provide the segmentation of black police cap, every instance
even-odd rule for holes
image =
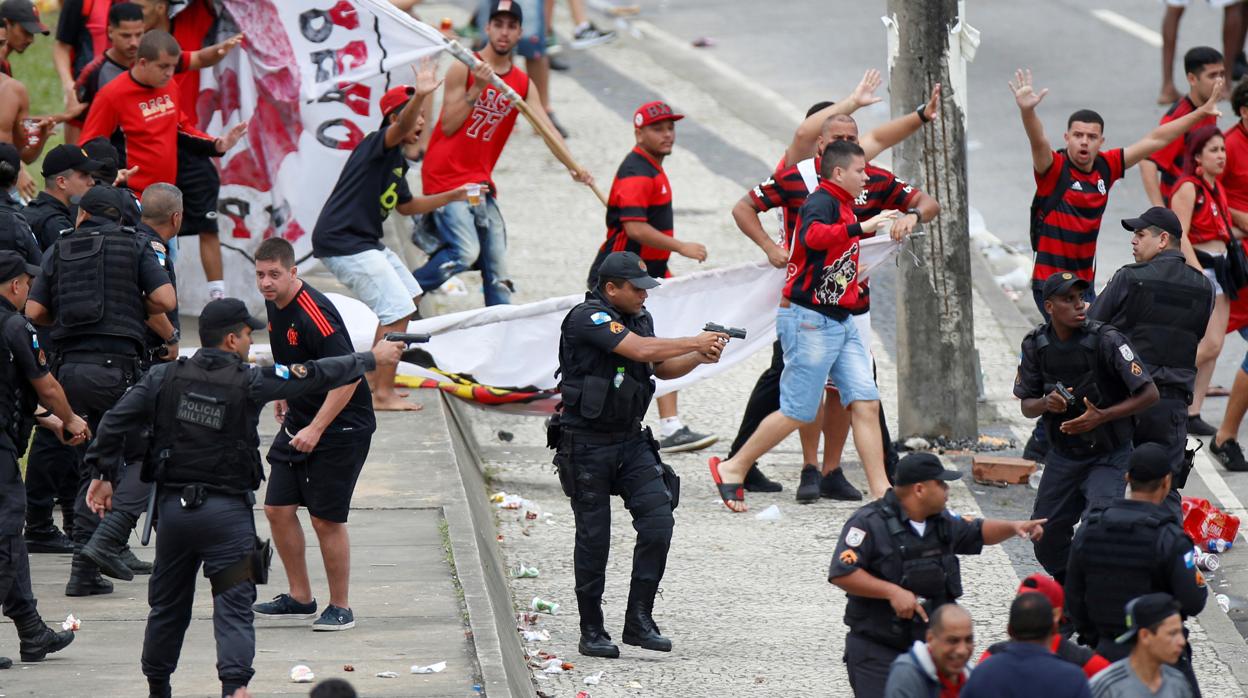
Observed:
[[[11,250],[1,250],[0,255],[0,282],[7,282],[23,274],[36,277],[40,271],[39,267],[28,264],[24,258],[16,252]]]
[[[244,302],[236,298],[224,298],[211,301],[202,309],[199,320],[199,328],[204,329],[229,329],[245,324],[254,330],[264,329],[266,322],[251,315]]]
[[[124,196],[120,190],[114,187],[105,185],[97,185],[90,188],[78,201],[78,207],[89,215],[117,222],[121,221],[126,202]]]
[[[4,163],[9,165],[15,170],[19,169],[21,165],[21,160],[19,152],[13,145],[6,142],[0,142],[0,163]]]
[[[1168,208],[1155,206],[1149,209],[1136,218],[1120,220],[1123,228],[1133,232],[1151,227],[1156,227],[1168,233],[1174,238],[1182,235],[1182,227],[1176,214]]]
[[[626,252],[612,252],[606,257],[597,270],[598,279],[623,279],[640,289],[651,289],[660,285],[659,281],[649,275],[644,263],[636,253]]]
[[[935,454],[923,452],[907,454],[898,461],[894,477],[894,486],[901,486],[910,485],[933,480],[953,481],[962,478],[962,473],[958,471],[945,469],[941,460]]]
[[[41,170],[42,175],[46,178],[70,169],[89,174],[96,172],[103,164],[91,159],[83,148],[75,145],[61,144],[52,149],[45,155]]]
[[[1146,442],[1135,448],[1130,455],[1128,473],[1130,479],[1135,482],[1150,482],[1159,480],[1172,473],[1172,465],[1165,449],[1159,444],[1151,442]]]
[[[1056,295],[1064,294],[1073,288],[1078,287],[1080,290],[1088,288],[1089,283],[1070,272],[1056,272],[1048,277],[1045,281],[1042,288],[1042,299],[1046,300]]]

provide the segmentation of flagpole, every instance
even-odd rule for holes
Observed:
[[[516,106],[542,138],[554,156],[568,169],[573,172],[584,171],[565,144],[550,128],[515,91],[497,75],[493,75],[491,84]],[[470,71],[476,68],[481,62],[476,56],[454,40],[447,40],[447,50],[450,55],[466,65]],[[588,184],[590,188],[605,207],[609,204],[607,198],[595,184]]]

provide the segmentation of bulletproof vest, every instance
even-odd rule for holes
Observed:
[[[37,405],[37,394],[25,377],[20,375],[14,357],[14,352],[25,348],[3,346],[0,356],[4,359],[0,371],[0,433],[11,440],[19,458],[25,453],[34,421],[33,414]],[[0,306],[0,327],[18,313],[8,308]]]
[[[8,202],[0,202],[0,250],[8,250],[18,252],[29,264],[36,265],[40,264],[42,256],[38,242],[21,211]]]
[[[250,367],[241,363],[229,363],[209,369],[203,361],[181,357],[170,365],[160,386],[156,406],[156,421],[148,457],[144,463],[143,480],[170,484],[201,484],[223,492],[244,493],[256,490],[262,479],[258,434],[248,418],[248,400],[251,382]]]
[[[55,200],[49,200],[45,194],[32,201],[21,213],[26,220],[41,248],[46,249],[52,245],[61,233],[73,229],[72,223],[67,216],[67,212],[60,208]]]
[[[608,432],[632,431],[639,428],[655,389],[648,364],[630,360],[617,353],[601,351],[584,342],[573,344],[566,340],[568,318],[575,314],[570,312],[561,326],[560,353],[560,389],[563,403],[562,424],[566,427]],[[604,299],[595,292],[589,292],[583,305],[595,311],[601,311],[627,326],[629,330],[641,336],[653,336],[652,320],[646,312],[634,318],[624,318]]]
[[[952,550],[952,535],[947,518],[943,515],[929,519],[926,526],[935,528],[930,535],[921,536],[902,519],[896,506],[881,499],[874,503],[884,520],[895,554],[885,561],[880,570],[882,577],[926,600],[925,607],[928,613],[943,604],[953,602],[962,595],[959,560]],[[916,640],[923,640],[927,625],[917,615],[907,621],[897,617],[888,603],[875,603],[850,594],[846,615],[852,630],[898,650],[905,650]]]
[[[1101,408],[1117,403],[1126,397],[1117,380],[1108,380],[1100,366],[1100,335],[1104,325],[1096,321],[1088,321],[1084,330],[1065,342],[1056,341],[1044,328],[1033,333],[1041,373],[1046,393],[1060,382],[1075,395],[1075,404],[1062,414],[1045,412],[1046,431],[1053,446],[1068,457],[1081,458],[1112,452],[1128,440],[1131,434],[1131,420],[1122,419],[1082,434],[1065,434],[1060,429],[1061,423],[1078,417],[1086,411],[1084,397]]]
[[[137,278],[142,246],[132,230],[110,223],[100,227],[82,227],[58,240],[52,251],[55,261],[56,306],[52,339],[59,344],[63,339],[88,335],[116,336],[134,340],[137,349],[142,346],[147,316]]]
[[[1122,329],[1149,368],[1195,369],[1197,345],[1206,328],[1212,290],[1204,276],[1180,259],[1168,259],[1125,266],[1121,272],[1128,286],[1125,320]]]
[[[1158,556],[1162,536],[1168,526],[1179,523],[1173,514],[1161,506],[1143,510],[1132,507],[1124,507],[1116,503],[1090,511],[1084,524],[1083,544],[1072,549],[1072,554],[1080,559],[1085,573],[1085,593],[1089,615],[1101,639],[1113,639],[1126,631],[1124,606],[1132,599],[1151,592],[1165,590],[1165,586],[1156,584],[1157,572],[1162,562]]]

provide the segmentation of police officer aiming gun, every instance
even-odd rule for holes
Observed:
[[[253,606],[257,584],[267,579],[267,559],[257,563],[267,545],[258,545],[252,513],[255,492],[263,478],[257,424],[265,403],[320,392],[355,381],[379,365],[397,365],[403,344],[381,341],[372,351],[262,369],[246,364],[254,330],[263,328],[266,322],[250,316],[242,300],[222,299],[208,303],[200,316],[199,335],[203,347],[193,357],[155,366],[104,415],[86,460],[93,477],[87,496],[89,506],[102,517],[112,507],[114,473],[122,466],[126,433],[149,426],[154,433],[143,468],[143,479],[157,484],[159,535],[156,548],[156,567],[149,584],[150,611],[141,661],[153,697],[171,696],[170,678],[175,668],[193,603],[196,573],[202,563],[213,590],[213,622],[218,648],[218,671],[224,697],[250,682],[255,649]]]
[[[562,324],[559,354],[562,400],[561,411],[553,417],[549,446],[558,448],[555,459],[564,493],[570,497],[576,525],[574,561],[581,634],[578,650],[588,656],[618,658],[619,650],[605,630],[601,603],[610,543],[610,497],[619,493],[630,512],[637,535],[623,637],[624,643],[658,651],[670,651],[673,643],[661,634],[651,615],[658,586],[664,572],[674,524],[672,512],[679,502],[679,480],[672,469],[660,461],[658,445],[642,422],[655,389],[652,378],[675,379],[703,364],[717,362],[728,339],[727,334],[705,332],[693,337],[662,339],[654,337],[653,320],[644,307],[648,290],[659,286],[635,252],[613,252],[605,258],[598,270],[598,286],[567,314]]]

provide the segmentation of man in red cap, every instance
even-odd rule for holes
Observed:
[[[628,251],[637,254],[646,266],[648,274],[655,279],[671,277],[667,262],[673,252],[702,263],[708,252],[703,244],[678,240],[674,236],[671,186],[662,167],[663,160],[671,153],[675,139],[675,122],[685,117],[660,100],[642,105],[635,112],[633,121],[636,144],[620,165],[611,186],[606,217],[607,234],[591,266],[588,281],[589,289],[597,286],[598,267],[611,252]],[[708,447],[717,441],[718,435],[694,432],[682,423],[677,413],[677,394],[672,392],[657,399],[660,418],[660,445],[663,452],[693,451]]]
[[[1035,593],[1043,594],[1049,601],[1053,610],[1054,631],[1049,641],[1049,649],[1059,657],[1080,667],[1089,679],[1108,666],[1110,662],[1090,648],[1078,644],[1058,632],[1064,613],[1065,594],[1061,585],[1053,578],[1041,573],[1035,573],[1024,578],[1016,594]],[[989,647],[980,658],[978,664],[982,663],[1005,646],[1008,642],[1000,642]]]
[[[367,135],[352,152],[321,212],[312,233],[313,255],[379,317],[378,338],[387,332],[405,332],[409,319],[417,313],[416,302],[424,291],[400,258],[383,244],[382,223],[393,209],[406,216],[430,211],[453,201],[465,200],[468,188],[462,185],[436,195],[413,197],[405,180],[409,162],[404,153],[415,149],[423,123],[421,104],[438,86],[433,59],[424,59],[416,73],[415,86],[399,86],[386,91],[381,100],[382,123],[380,129]],[[419,410],[419,406],[401,399],[394,387],[395,366],[381,366],[369,376],[375,410]]]

